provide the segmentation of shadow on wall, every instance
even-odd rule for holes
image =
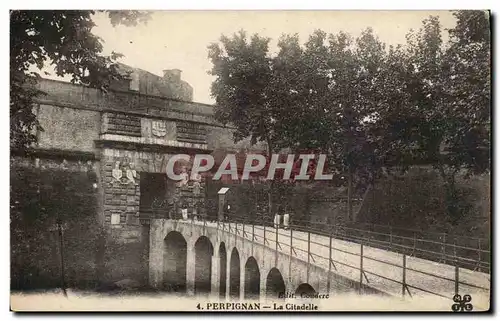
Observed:
[[[64,229],[63,234],[65,277],[67,287],[83,289],[96,288],[101,274],[101,262],[103,250],[103,232],[97,220],[97,193],[93,186],[95,179],[95,172],[78,172],[52,168],[19,167],[15,166],[11,168],[10,216],[11,220],[10,230],[11,236],[11,290],[48,289],[61,287],[60,241],[55,219],[60,218]]]
[[[485,237],[489,237],[490,223],[490,175],[477,176],[466,179],[460,176],[457,180],[457,186],[463,214],[456,224],[451,223],[451,218],[447,215],[445,193],[442,181],[438,173],[431,169],[420,169],[415,169],[404,175],[390,176],[376,182],[372,191],[368,193],[358,217],[358,222],[365,223],[372,223],[397,227],[438,232]]]

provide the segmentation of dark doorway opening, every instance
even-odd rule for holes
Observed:
[[[160,207],[162,200],[166,204],[165,200],[167,197],[167,176],[163,173],[156,173],[140,172],[140,205],[141,209],[151,210],[151,209],[156,207]]]

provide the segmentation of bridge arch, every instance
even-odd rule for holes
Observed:
[[[200,236],[195,243],[194,247],[195,249],[195,277],[194,290],[196,294],[206,294],[208,295],[211,291],[212,258],[214,251],[213,245],[209,239],[205,236]]]
[[[313,295],[317,293],[313,287],[310,284],[306,283],[301,283],[296,289],[295,294],[296,298],[301,298],[303,294],[306,298],[309,295]]]
[[[176,231],[171,231],[166,236],[164,240],[164,246],[163,269],[164,279],[163,286],[165,290],[175,292],[186,292],[186,276],[187,254],[187,243],[182,234]]]
[[[279,299],[279,295],[283,299],[286,292],[286,288],[284,280],[280,271],[276,268],[272,268],[269,272],[266,279],[266,298]]]
[[[240,256],[238,251],[235,246],[231,253],[230,261],[229,290],[229,295],[233,298],[239,299],[240,295]]]
[[[219,292],[220,298],[225,298],[226,296],[227,274],[227,256],[226,247],[224,242],[221,242],[219,246],[219,264],[220,268],[219,277]]]
[[[244,271],[245,275],[244,295],[244,299],[258,299],[260,296],[260,273],[259,268],[257,262],[254,257],[250,256],[247,260]]]

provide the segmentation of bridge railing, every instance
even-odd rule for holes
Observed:
[[[372,224],[362,224],[363,227],[311,222],[307,220],[293,219],[294,229],[305,232],[309,231],[326,236],[332,234],[334,238],[371,246],[382,249],[451,265],[458,265],[459,267],[490,274],[490,253],[489,242],[487,238],[476,238],[411,229],[395,228],[388,226]],[[257,216],[253,218],[231,215],[228,219],[237,222],[257,220],[264,226],[274,226],[273,218],[268,216]]]
[[[450,260],[450,257],[457,258],[460,267],[482,272],[489,273],[490,259],[490,238],[472,237],[461,235],[456,235],[442,232],[424,231],[415,229],[399,228],[384,225],[361,223],[357,223],[356,226],[348,228],[350,232],[354,231],[356,236],[366,240],[373,246],[382,248],[397,252],[410,252],[414,256],[449,264],[453,264],[454,260]]]
[[[453,235],[432,233],[414,230],[406,230],[405,233],[397,233],[393,231],[386,233],[353,227],[322,225],[320,229],[316,226],[305,226],[306,222],[302,222],[296,225],[298,229],[311,230],[318,234],[327,235],[325,228],[331,232],[335,238],[366,245],[386,250],[447,264],[454,265],[458,265],[459,267],[481,272],[490,273],[490,250],[482,244],[487,244],[486,239],[460,237]]]
[[[489,291],[489,285],[481,284],[473,284],[468,273],[463,276],[463,269],[473,270],[479,267],[490,272],[490,262],[481,261],[481,257],[489,257],[489,250],[464,246],[440,241],[424,239],[415,235],[411,237],[383,233],[355,228],[325,224],[320,225],[305,221],[296,220],[286,227],[275,225],[266,217],[250,217],[232,215],[230,220],[211,222],[217,224],[217,229],[239,236],[300,259],[310,264],[319,265],[328,269],[329,273],[342,267],[350,271],[350,275],[359,281],[359,292],[363,291],[363,284],[373,284],[373,277],[383,280],[394,290],[395,286],[400,288],[399,292],[402,296],[409,295],[417,291],[434,295],[448,299],[452,299],[449,294],[433,289],[433,285],[438,288],[448,288],[453,287],[453,293],[458,295],[460,290],[465,288],[480,291]],[[447,264],[453,273],[432,272],[418,268],[419,264],[409,264],[409,259],[415,257]],[[397,277],[385,275],[381,272],[383,268],[376,271],[369,268],[370,262],[375,262],[380,266],[384,266],[392,270],[398,270]],[[381,249],[398,253],[397,260],[376,256],[372,249]],[[409,272],[429,281],[416,284],[408,279]],[[203,224],[204,229],[210,222],[204,217],[199,217],[197,224]],[[357,244],[357,247],[340,245],[339,240],[353,244]],[[467,251],[473,251],[477,253],[477,257],[467,257]],[[350,258],[341,260],[335,258],[338,253]],[[328,292],[330,289],[330,277],[327,281]],[[191,224],[195,223],[195,218],[190,218]],[[435,247],[426,247],[425,244],[430,244]],[[293,267],[290,260],[289,269]],[[446,284],[442,286],[437,283]]]

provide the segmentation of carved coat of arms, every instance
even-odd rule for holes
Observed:
[[[163,137],[165,136],[167,131],[166,128],[166,122],[162,120],[153,120],[152,123],[152,133],[154,136]]]
[[[135,185],[139,185],[138,184],[135,180],[137,176],[136,170],[134,169],[134,165],[133,163],[127,164],[120,164],[120,161],[116,161],[114,169],[112,171],[113,182],[118,182],[125,185],[131,183]]]

